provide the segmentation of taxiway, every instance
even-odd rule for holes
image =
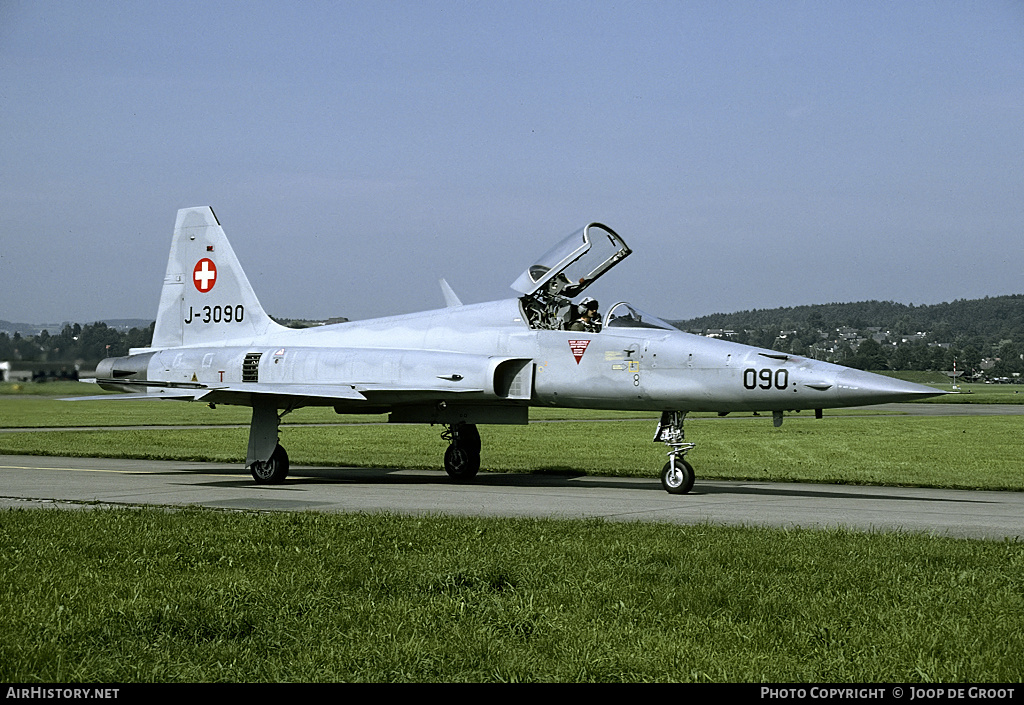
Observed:
[[[257,485],[238,464],[0,455],[0,507],[83,508],[93,506],[134,506],[145,505],[267,511],[372,512],[565,518],[601,518],[612,521],[652,521],[682,524],[703,523],[778,527],[843,528],[867,531],[904,531],[951,537],[1018,540],[1024,537],[1024,493],[862,486],[699,480],[691,494],[680,496],[666,494],[657,478],[612,478],[482,473],[471,483],[454,483],[441,471],[308,467],[294,466],[284,485]]]

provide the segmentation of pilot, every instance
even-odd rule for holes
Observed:
[[[600,329],[600,315],[598,311],[599,305],[597,301],[590,297],[586,297],[577,305],[576,309],[579,317],[570,324],[569,330],[583,332],[598,332]]]

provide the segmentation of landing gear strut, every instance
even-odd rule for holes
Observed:
[[[695,443],[685,442],[683,424],[687,412],[674,411],[670,412],[666,411],[662,415],[654,440],[656,442],[663,442],[671,448],[668,453],[669,461],[662,469],[661,480],[664,489],[671,494],[686,494],[692,489],[695,478],[693,467],[684,459],[686,454],[695,447]]]
[[[478,473],[480,466],[481,439],[475,424],[460,423],[447,426],[441,437],[450,442],[444,456],[444,463],[445,469],[449,476],[457,480],[468,480],[472,478]]]
[[[256,482],[260,484],[280,484],[286,479],[289,469],[289,460],[286,451],[278,442],[279,423],[282,417],[292,410],[287,408],[280,416],[274,402],[261,401],[254,403],[250,430],[246,464]]]

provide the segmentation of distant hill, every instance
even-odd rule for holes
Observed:
[[[16,332],[23,336],[34,335],[38,335],[44,329],[56,332],[60,330],[64,324],[38,323],[22,323],[0,320],[0,332],[5,332],[9,335],[13,336]]]
[[[970,341],[977,346],[998,344],[1002,340],[1024,341],[1024,295],[1009,295],[970,300],[957,300],[931,305],[909,305],[888,301],[867,301],[851,303],[836,303],[767,309],[757,309],[731,313],[720,313],[672,322],[684,330],[732,329],[736,331],[816,329],[833,331],[845,327],[863,330],[875,327],[901,334],[912,334],[924,331],[931,331],[934,339],[951,341]]]

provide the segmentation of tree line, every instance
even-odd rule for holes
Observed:
[[[887,301],[870,301],[750,310],[727,314],[716,314],[674,322],[680,329],[705,333],[710,330],[732,330],[730,339],[743,343],[834,362],[861,369],[892,370],[951,371],[955,363],[958,370],[981,372],[984,365],[987,376],[1010,376],[1024,372],[1024,294],[914,306]]]
[[[683,330],[698,332],[720,329],[733,331],[729,338],[738,342],[871,370],[953,370],[980,371],[984,363],[990,376],[1024,375],[1024,294],[919,306],[877,301],[827,304],[743,311],[729,314],[717,314],[672,322]],[[0,332],[0,359],[28,363],[95,365],[102,358],[127,355],[130,348],[150,346],[155,324],[123,331],[98,322],[85,325],[67,323],[57,335],[45,330],[35,337]]]
[[[1007,339],[1024,342],[1024,295],[1009,295],[928,305],[901,304],[895,302],[869,301],[850,303],[836,303],[767,309],[756,309],[726,314],[719,313],[676,322],[683,328],[785,329],[808,328],[833,330],[843,327],[858,329],[876,327],[902,334],[930,331],[943,342],[986,346]]]
[[[151,344],[155,324],[125,331],[112,328],[102,321],[84,325],[67,323],[58,334],[51,335],[47,329],[34,336],[23,336],[17,332],[10,336],[6,331],[0,332],[0,359],[24,363],[43,363],[93,366],[103,358],[127,355],[130,348],[146,347]]]

